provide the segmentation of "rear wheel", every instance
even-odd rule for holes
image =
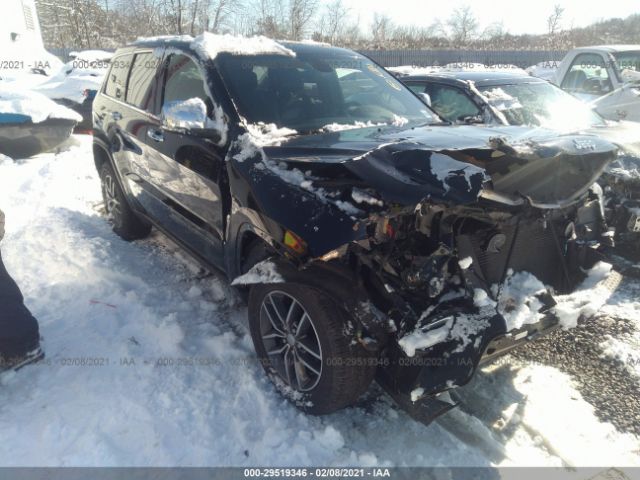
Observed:
[[[107,217],[113,228],[114,232],[125,240],[130,241],[143,238],[149,235],[151,229],[151,225],[136,215],[135,213],[129,206],[118,182],[112,167],[109,162],[104,162],[101,168],[100,173],[102,188],[102,193]]]
[[[325,414],[353,404],[367,389],[373,378],[376,368],[371,354],[344,332],[349,319],[347,314],[325,294],[311,287],[298,284],[284,283],[280,284],[257,285],[252,287],[249,298],[249,323],[255,349],[267,373],[281,393],[291,400],[304,411],[315,414]]]

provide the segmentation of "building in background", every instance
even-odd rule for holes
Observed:
[[[60,68],[61,64],[60,60],[47,52],[44,48],[39,22],[34,0],[2,0],[2,11],[0,17],[0,76],[10,76],[27,71],[39,70],[49,73]]]

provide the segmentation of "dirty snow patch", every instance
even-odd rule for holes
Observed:
[[[524,325],[537,323],[543,316],[540,311],[544,305],[537,297],[547,292],[547,287],[532,274],[528,272],[519,272],[515,273],[510,268],[504,283],[501,288],[496,284],[492,286],[492,291],[494,298],[498,298],[497,310],[504,317],[506,325],[506,332],[516,329],[520,329]]]
[[[577,326],[578,319],[582,317],[590,317],[603,307],[611,296],[612,292],[604,286],[603,282],[607,279],[612,272],[612,265],[605,262],[598,262],[594,267],[589,270],[587,277],[579,287],[571,294],[555,297],[557,304],[554,308],[554,312],[557,316],[561,326],[565,329],[573,328]]]

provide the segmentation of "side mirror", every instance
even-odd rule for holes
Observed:
[[[183,129],[187,130],[196,129],[204,129],[206,125],[207,115],[207,109],[205,103],[199,98],[192,98],[187,100],[181,101],[168,102],[163,105],[161,113],[161,118],[164,125],[170,129]]]
[[[432,106],[431,98],[429,94],[424,92],[420,92],[422,93],[418,93],[418,95],[425,104],[430,107]]]
[[[202,99],[196,97],[187,100],[171,102],[168,102],[163,105],[161,113],[161,119],[164,126],[170,130],[185,130],[192,134],[207,138],[216,142],[220,141],[223,134],[210,126],[210,121],[207,115],[207,107],[205,103]]]

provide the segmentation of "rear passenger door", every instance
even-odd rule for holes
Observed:
[[[171,127],[165,123],[160,122],[149,127],[145,140],[147,147],[147,163],[151,183],[168,209],[168,215],[162,218],[163,226],[180,241],[209,263],[222,267],[223,225],[223,206],[222,193],[226,184],[226,172],[224,168],[224,149],[205,136],[192,134],[187,130]],[[213,101],[209,96],[204,72],[192,58],[184,54],[171,53],[163,60],[159,107],[160,113],[165,105],[197,98],[203,101],[212,115]]]

